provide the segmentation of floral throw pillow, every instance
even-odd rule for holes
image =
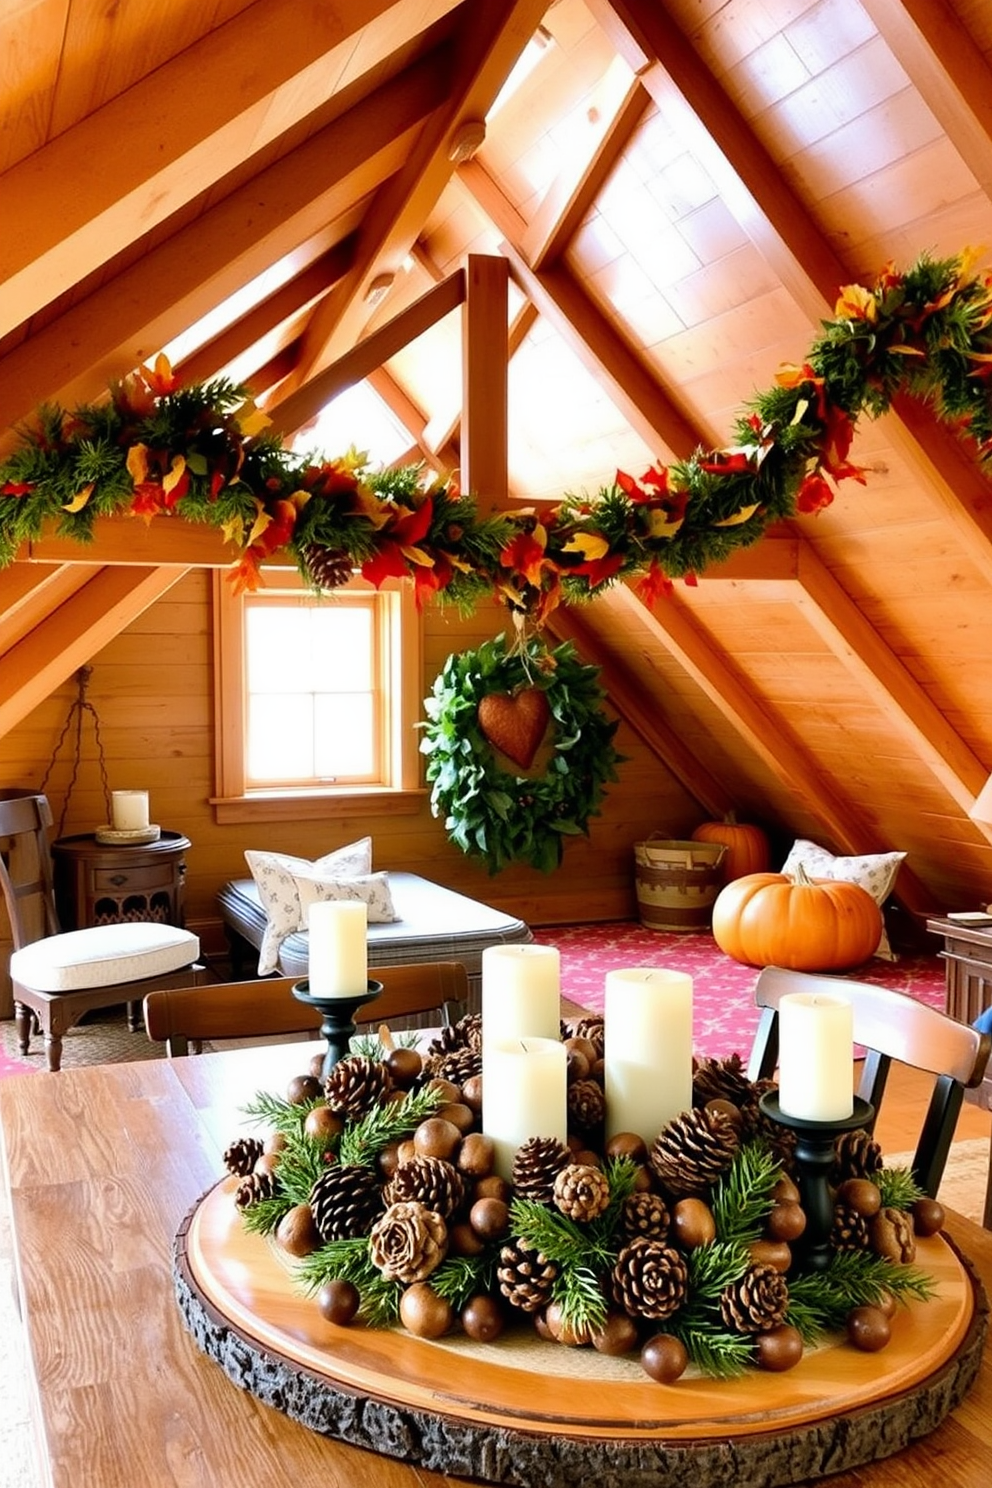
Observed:
[[[277,969],[280,946],[285,937],[300,928],[302,912],[295,874],[310,874],[320,877],[340,879],[363,877],[371,872],[372,842],[369,836],[312,861],[284,854],[246,850],[245,857],[267,917],[267,922],[259,955],[258,974],[265,975]]]
[[[907,853],[899,852],[860,856],[837,856],[811,841],[800,839],[794,842],[781,871],[786,874],[793,873],[800,862],[810,877],[854,882],[870,893],[882,911]],[[895,960],[883,923],[880,940],[873,954],[882,959]]]
[[[296,874],[296,881],[301,907],[301,929],[307,928],[309,907],[316,903],[345,900],[365,902],[368,923],[387,923],[397,920],[386,871],[369,875],[346,879],[336,878],[329,879],[309,874]]]

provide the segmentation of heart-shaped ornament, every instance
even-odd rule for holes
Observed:
[[[490,744],[525,771],[530,768],[543,739],[550,715],[546,694],[541,688],[525,688],[513,695],[493,693],[483,697],[478,705],[477,714],[480,729]]]

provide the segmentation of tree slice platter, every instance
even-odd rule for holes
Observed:
[[[861,1353],[840,1340],[807,1353],[797,1367],[780,1375],[753,1370],[735,1381],[717,1381],[689,1372],[673,1385],[662,1386],[647,1378],[636,1358],[618,1359],[542,1341],[527,1327],[485,1346],[458,1335],[432,1343],[403,1331],[334,1326],[323,1319],[272,1242],[246,1232],[232,1197],[237,1180],[227,1178],[203,1196],[184,1221],[175,1241],[175,1290],[184,1321],[198,1343],[238,1384],[314,1431],[439,1471],[498,1483],[573,1488],[597,1474],[608,1486],[632,1480],[652,1488],[682,1488],[690,1470],[695,1488],[745,1481],[787,1485],[890,1455],[934,1429],[963,1397],[978,1371],[989,1308],[980,1284],[951,1244],[941,1236],[919,1241],[917,1263],[935,1280],[936,1297],[897,1309],[890,1345],[878,1354]]]

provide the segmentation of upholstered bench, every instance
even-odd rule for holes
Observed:
[[[397,920],[386,923],[371,923],[368,927],[368,963],[373,976],[375,967],[429,961],[459,961],[465,966],[469,982],[469,1010],[481,1010],[481,959],[484,948],[501,943],[529,943],[534,937],[525,922],[410,872],[389,872],[388,880]],[[229,943],[234,977],[239,978],[252,969],[249,958],[261,945],[267,919],[253,878],[229,881],[217,896]],[[282,941],[279,954],[279,970],[283,975],[305,977],[308,969],[308,932],[294,931]]]

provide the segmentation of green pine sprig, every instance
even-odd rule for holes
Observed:
[[[375,1105],[358,1120],[347,1123],[339,1139],[338,1155],[342,1163],[370,1167],[381,1152],[390,1142],[409,1136],[421,1122],[433,1115],[444,1100],[443,1093],[425,1086],[419,1090],[408,1092],[402,1101]]]
[[[826,1333],[842,1328],[851,1309],[863,1305],[878,1305],[889,1292],[900,1301],[928,1300],[936,1294],[933,1279],[918,1267],[895,1262],[866,1251],[835,1253],[826,1269],[818,1271],[806,1271],[790,1279],[787,1322],[798,1328],[806,1342],[814,1341]]]
[[[713,1189],[711,1205],[719,1237],[725,1241],[749,1242],[758,1239],[764,1230],[765,1221],[773,1206],[773,1190],[781,1175],[781,1166],[766,1143],[757,1141],[744,1144],[735,1156],[729,1168],[721,1177]]]
[[[872,1175],[872,1181],[880,1191],[882,1207],[889,1207],[909,1211],[917,1200],[925,1196],[925,1192],[916,1180],[910,1168],[888,1168],[884,1166]]]
[[[333,1280],[346,1280],[355,1286],[361,1298],[359,1316],[372,1328],[383,1328],[395,1325],[399,1315],[399,1303],[403,1288],[400,1283],[386,1279],[371,1260],[368,1237],[331,1241],[297,1262],[296,1276],[303,1289],[313,1296],[327,1283]]]

